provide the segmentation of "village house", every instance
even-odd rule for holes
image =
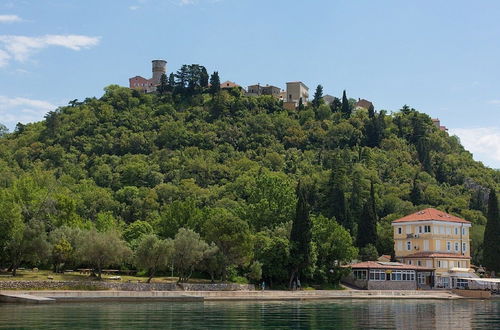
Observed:
[[[249,96],[272,95],[271,96],[278,98],[280,97],[281,89],[278,87],[266,84],[267,85],[263,86],[259,84],[254,84],[256,85],[251,85],[247,87],[247,91],[246,95]]]
[[[373,103],[365,99],[362,99],[358,98],[358,100],[355,104],[355,109],[360,108],[366,109],[367,110],[374,105],[373,104]]]
[[[242,87],[234,82],[230,81],[226,81],[220,84],[220,89],[222,90],[227,89],[225,90],[229,90],[233,88],[240,88]]]
[[[449,288],[460,286],[466,281],[462,278],[477,277],[470,267],[470,242],[469,233],[472,224],[468,221],[433,208],[428,208],[393,221],[392,225],[394,229],[394,247],[396,260],[408,265],[425,267],[435,269],[434,281],[436,287]]]
[[[129,88],[139,90],[146,93],[154,92],[160,83],[161,76],[166,73],[166,66],[167,62],[164,60],[152,60],[152,78],[148,79],[141,76],[136,76],[129,79]]]

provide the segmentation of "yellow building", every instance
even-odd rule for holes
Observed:
[[[402,263],[419,266],[423,266],[435,269],[434,286],[448,288],[460,286],[465,282],[459,279],[465,277],[476,277],[470,269],[470,242],[469,235],[471,223],[463,219],[432,208],[428,208],[393,221],[394,233],[394,247],[396,259]]]

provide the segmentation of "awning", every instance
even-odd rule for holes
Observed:
[[[462,277],[458,279],[460,279],[473,281],[477,282],[490,283],[500,283],[500,278],[476,278]]]

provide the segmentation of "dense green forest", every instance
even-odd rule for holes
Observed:
[[[147,94],[114,85],[106,87],[103,97],[74,101],[47,114],[44,121],[26,125],[18,124],[15,131],[0,137],[0,238],[1,266],[12,269],[24,265],[54,265],[54,268],[93,264],[98,257],[93,255],[96,240],[115,247],[117,255],[95,267],[112,265],[143,268],[150,275],[163,271],[151,251],[174,259],[179,279],[188,280],[194,270],[201,276],[235,280],[262,278],[270,283],[287,283],[290,276],[297,272],[310,282],[336,282],[340,264],[354,258],[369,259],[379,254],[393,254],[392,220],[431,205],[471,221],[473,263],[482,264],[484,229],[486,225],[489,190],[500,188],[500,172],[473,160],[472,155],[462,147],[458,138],[437,129],[429,116],[407,106],[392,114],[382,110],[355,108],[353,99],[337,99],[330,105],[323,103],[319,87],[313,102],[296,110],[285,110],[279,100],[270,96],[248,97],[240,90],[218,90],[218,74],[212,75],[210,86],[204,67],[184,66],[175,76],[163,77],[158,93]],[[77,247],[82,236],[91,246]],[[137,255],[136,262],[125,256]]]

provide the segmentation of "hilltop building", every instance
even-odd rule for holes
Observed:
[[[242,87],[234,82],[230,81],[226,81],[220,84],[220,89],[229,89],[236,88],[240,88]]]
[[[469,233],[471,226],[471,222],[432,208],[428,208],[393,221],[395,259],[405,264],[433,268],[435,272],[433,281],[436,287],[453,288],[462,285],[465,277],[477,277],[470,268],[470,244]]]
[[[156,87],[160,84],[161,75],[166,74],[166,66],[167,62],[164,60],[152,60],[152,78],[148,79],[141,76],[136,76],[129,79],[129,88],[142,91],[148,93],[156,91]]]
[[[294,82],[286,82],[286,88],[287,98],[284,104],[284,108],[291,109],[293,106],[293,109],[297,108],[301,100],[304,105],[307,104],[309,96],[309,88],[303,83],[299,81]]]
[[[355,108],[362,108],[367,110],[371,107],[369,106],[373,106],[373,103],[365,99],[362,99],[358,98],[358,100],[355,104]]]
[[[323,99],[325,103],[329,105],[332,104],[335,98],[334,96],[327,94],[323,96]]]
[[[446,126],[442,126],[440,123],[440,120],[437,118],[433,118],[432,121],[435,126],[440,130],[445,132],[449,130],[448,129]]]

